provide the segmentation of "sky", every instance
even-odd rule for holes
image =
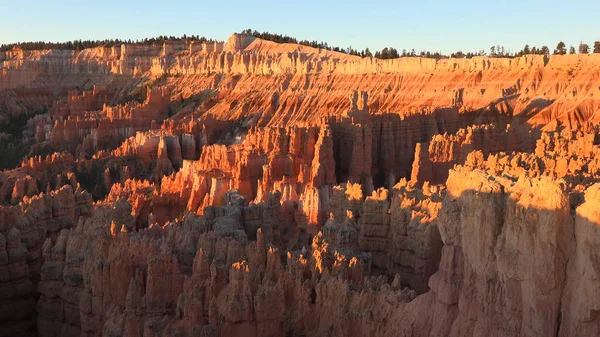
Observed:
[[[595,40],[600,40],[600,0],[508,0],[500,1],[472,0],[353,1],[306,0],[300,1],[219,0],[205,1],[150,1],[104,0],[100,1],[72,0],[0,0],[0,44],[28,41],[67,41],[76,39],[89,40],[117,38],[134,40],[162,35],[172,36],[196,35],[225,40],[233,33],[249,28],[292,36],[301,39],[324,41],[333,46],[362,50],[367,47],[372,51],[388,46],[398,49],[438,51],[443,52],[489,50],[491,45],[501,45],[513,52],[521,50],[525,44],[538,46],[547,45],[553,50],[559,41],[577,47],[581,40],[591,46]]]

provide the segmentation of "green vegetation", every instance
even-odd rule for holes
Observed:
[[[403,57],[416,56],[439,59],[444,58],[448,58],[448,56],[437,52],[422,51],[418,53],[413,49],[410,53],[404,49],[401,55],[394,47],[385,47],[380,51],[376,51],[374,55],[369,48],[359,51],[350,46],[347,48],[343,48],[330,46],[325,42],[319,42],[315,40],[311,41],[307,40],[299,40],[293,37],[287,35],[268,33],[270,32],[258,32],[257,30],[247,29],[240,33],[253,36],[261,39],[279,43],[293,43],[321,49],[363,57],[373,57],[381,59],[391,59]]]
[[[160,36],[153,38],[144,38],[146,39],[132,41],[131,39],[127,40],[116,39],[94,40],[78,40],[63,42],[46,42],[42,41],[32,42],[21,42],[9,44],[4,44],[0,45],[0,51],[7,51],[13,49],[13,48],[25,50],[40,50],[44,49],[61,50],[73,50],[80,51],[87,48],[91,48],[101,46],[110,47],[120,45],[124,43],[131,44],[156,45],[161,45],[167,41],[173,42],[176,41],[214,42],[215,40],[195,35],[188,36],[184,34],[182,37],[168,36]]]
[[[582,54],[588,54],[590,49],[589,45],[582,42],[581,42],[579,46],[579,53]]]
[[[557,45],[556,49],[554,50],[554,54],[556,54],[563,55],[567,53],[566,46],[564,42],[560,41]]]
[[[293,43],[321,49],[349,54],[363,57],[373,57],[381,59],[392,59],[404,57],[418,57],[439,59],[450,58],[471,58],[477,56],[485,56],[501,58],[512,58],[527,55],[550,55],[550,50],[548,46],[536,47],[532,47],[528,44],[521,50],[517,52],[512,52],[500,45],[491,46],[489,54],[482,50],[475,52],[467,52],[459,51],[446,55],[439,52],[422,51],[417,52],[413,49],[409,52],[404,48],[400,54],[397,49],[393,47],[385,47],[380,51],[376,51],[374,54],[367,48],[361,51],[356,50],[351,47],[345,48],[333,47],[324,42],[301,40],[285,35],[266,32],[258,32],[257,30],[247,29],[240,33],[279,43]],[[554,54],[567,54],[567,49],[565,43],[560,41],[554,51]],[[580,54],[588,54],[590,47],[582,42],[581,42],[578,50]],[[600,41],[595,41],[593,51],[595,53],[600,53]],[[568,52],[575,55],[576,49],[572,46]]]
[[[441,52],[419,51],[403,49],[401,53],[394,47],[386,47],[374,53],[368,48],[359,51],[350,46],[346,48],[331,46],[325,42],[314,40],[301,40],[287,35],[261,32],[247,28],[240,33],[279,43],[291,43],[337,52],[363,57],[373,57],[381,59],[392,59],[404,57],[418,57],[438,59],[451,58],[471,58],[477,56],[484,56],[508,58],[519,57],[525,55],[550,55],[550,50],[546,45],[539,48],[527,45],[521,50],[517,52],[512,52],[499,45],[491,46],[489,54],[482,50],[474,52],[464,52],[460,50],[449,55],[443,54]],[[101,46],[110,47],[125,44],[161,45],[167,41],[217,42],[212,39],[197,35],[184,35],[180,37],[170,36],[161,36],[132,41],[132,40],[111,39],[99,40],[78,40],[63,42],[23,42],[0,45],[0,51],[7,51],[14,48],[26,50],[54,49],[63,50],[81,50]],[[577,51],[581,54],[588,54],[591,49],[593,53],[600,53],[600,41],[595,41],[592,48],[587,44],[581,42]],[[567,54],[567,49],[565,43],[560,41],[553,53],[561,55]],[[575,55],[575,48],[571,47],[568,52]]]

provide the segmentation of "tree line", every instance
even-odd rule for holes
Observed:
[[[503,46],[498,45],[490,47],[489,54],[482,50],[475,52],[468,52],[458,51],[447,55],[439,52],[407,50],[403,49],[400,53],[395,47],[385,47],[381,50],[373,53],[368,47],[360,51],[351,47],[343,48],[331,46],[324,42],[301,40],[285,35],[246,29],[240,33],[279,43],[291,43],[363,57],[372,57],[380,59],[392,59],[404,57],[418,57],[438,59],[453,58],[471,58],[477,56],[484,56],[508,58],[519,57],[525,55],[549,55],[551,51],[547,45],[539,47],[526,45],[523,49],[517,52],[511,52]],[[103,40],[78,40],[63,42],[46,42],[42,41],[32,42],[22,42],[0,45],[0,51],[7,51],[15,48],[25,50],[58,49],[79,51],[85,49],[101,46],[110,47],[125,44],[161,45],[165,42],[183,41],[206,42],[215,42],[215,40],[197,35],[184,35],[179,37],[173,36],[161,36],[136,40],[107,39]],[[581,41],[577,49],[573,46],[567,47],[565,43],[561,41],[552,52],[557,55],[576,54],[600,53],[600,41],[595,41],[591,46]]]
[[[173,36],[164,36],[162,35],[157,37],[134,40],[109,39],[101,40],[77,40],[62,42],[47,42],[43,41],[27,42],[20,42],[0,45],[0,51],[7,51],[13,49],[13,48],[25,50],[41,50],[45,49],[58,50],[71,50],[80,51],[84,49],[97,47],[100,46],[110,47],[125,44],[161,45],[165,42],[188,41],[201,42],[215,42],[215,40],[206,38],[207,37],[196,35],[185,35],[179,37]]]
[[[570,45],[568,52],[570,54],[577,54],[575,53],[584,54],[589,54],[590,52],[595,53],[600,53],[600,41],[595,41],[591,47],[587,44],[581,41],[576,51],[574,46]],[[567,53],[567,48],[565,43],[561,41],[557,45],[557,46],[554,50],[553,54],[563,55]]]
[[[260,32],[256,30],[248,29],[241,31],[241,34],[250,35],[261,39],[279,43],[291,43],[298,44],[315,48],[344,53],[350,55],[365,57],[373,57],[383,59],[387,59],[398,58],[404,56],[419,56],[435,58],[443,58],[442,54],[438,52],[433,53],[429,52],[421,52],[417,55],[414,49],[410,52],[403,50],[401,55],[394,47],[384,47],[381,51],[377,51],[373,54],[368,47],[360,51],[356,50],[350,46],[346,48],[342,48],[328,45],[326,42],[319,42],[315,40],[299,40],[293,37],[287,35],[264,32]]]
[[[537,47],[526,44],[523,49],[515,53],[510,53],[501,46],[494,46],[490,47],[490,52],[489,56],[494,57],[519,57],[525,55],[548,55],[552,53],[548,46]],[[577,49],[571,45],[568,49],[564,42],[560,41],[552,52],[555,55],[576,54],[600,53],[600,41],[595,41],[591,47],[587,43],[580,42]]]
[[[256,30],[246,29],[240,33],[271,41],[278,43],[294,43],[320,49],[325,49],[331,51],[339,52],[362,57],[373,57],[381,59],[392,59],[404,57],[418,57],[439,59],[448,58],[471,58],[477,56],[484,56],[508,58],[512,58],[530,54],[539,55],[546,55],[550,54],[550,49],[546,46],[538,47],[526,45],[523,49],[517,52],[511,52],[503,46],[497,45],[490,48],[489,54],[482,50],[475,52],[468,52],[458,51],[447,55],[440,52],[422,51],[417,52],[415,49],[408,51],[404,48],[400,53],[395,47],[386,47],[379,51],[372,53],[369,48],[359,51],[351,47],[345,48],[333,47],[324,42],[301,40],[285,35],[266,32],[260,32]],[[586,54],[590,52],[596,53],[600,53],[600,41],[595,41],[592,48],[581,41],[577,50],[581,54]],[[561,41],[554,50],[554,54],[567,54],[566,45]],[[571,46],[569,50],[570,55],[576,53],[575,47]]]

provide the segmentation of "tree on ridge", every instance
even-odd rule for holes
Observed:
[[[541,49],[540,54],[543,55],[547,55],[551,52],[550,51],[548,46],[542,46]]]
[[[589,52],[589,45],[582,42],[580,42],[579,49],[579,53],[582,54],[588,54]]]
[[[564,42],[560,41],[557,46],[554,52],[554,54],[557,54],[562,55],[566,54],[566,46]]]

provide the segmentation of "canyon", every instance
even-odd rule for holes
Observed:
[[[437,59],[410,57],[383,60],[234,34],[225,42],[168,41],[161,45],[127,44],[81,50],[12,50],[0,53],[0,262],[0,336],[125,336],[129,337],[174,336],[424,336],[600,336],[600,118],[600,55],[528,55],[512,58]]]

